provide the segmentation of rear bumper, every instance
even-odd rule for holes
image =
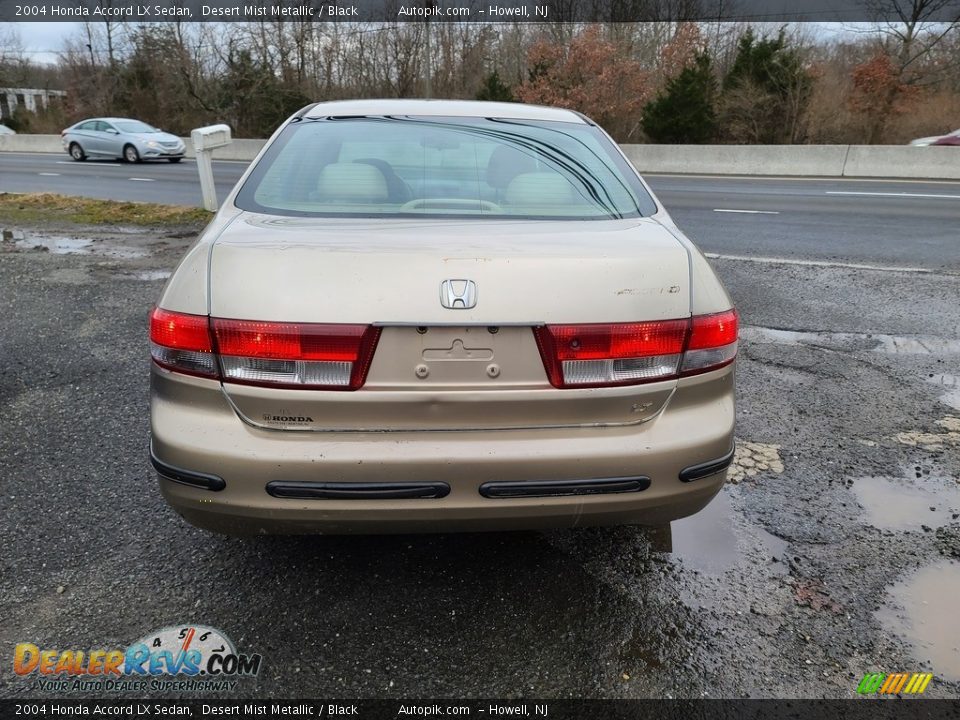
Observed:
[[[272,533],[362,533],[474,531],[627,524],[662,524],[700,511],[722,487],[727,471],[722,462],[707,476],[702,469],[729,455],[734,437],[733,367],[681,381],[666,408],[654,419],[636,426],[454,432],[325,433],[262,430],[241,422],[214,381],[178,376],[154,367],[151,409],[153,454],[160,465],[159,486],[166,500],[193,525],[231,534]],[[563,489],[589,485],[600,490],[531,497],[511,490],[533,481]],[[222,489],[214,490],[170,476],[164,465],[202,477],[223,479]],[[371,487],[369,496],[337,497],[351,482]],[[410,487],[448,486],[429,497],[404,496]],[[691,468],[702,468],[695,480],[681,480],[681,474]],[[398,483],[398,492],[377,496],[390,483]],[[318,488],[314,498],[297,492],[304,487]],[[509,490],[490,497],[491,485]],[[295,491],[276,493],[277,484]]]

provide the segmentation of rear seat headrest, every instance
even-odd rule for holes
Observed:
[[[504,202],[514,206],[553,206],[568,205],[576,199],[573,187],[567,179],[555,172],[530,172],[518,175],[508,185],[504,194]]]
[[[373,204],[387,201],[389,193],[386,180],[382,172],[377,168],[369,164],[349,163],[332,163],[323,167],[319,175],[317,183],[316,199],[321,202],[334,203],[338,202],[362,204]]]
[[[490,186],[501,190],[507,187],[514,178],[523,173],[533,172],[537,170],[537,160],[528,152],[506,145],[499,145],[490,156],[486,171],[487,182]]]

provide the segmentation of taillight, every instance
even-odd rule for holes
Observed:
[[[285,323],[233,320],[213,318],[213,327],[225,382],[288,387],[354,390],[363,385],[380,335],[380,328],[364,325]]]
[[[631,384],[662,379],[676,374],[688,326],[688,320],[612,324],[551,325],[535,328],[536,338],[551,384],[556,387],[614,385]]]
[[[189,374],[208,377],[217,377],[217,369],[212,344],[207,316],[177,313],[155,307],[150,316],[150,328],[151,354],[155,362],[168,369]]]
[[[264,322],[213,318],[172,312],[155,308],[151,314],[150,331],[153,360],[168,369],[189,374],[217,378],[221,370],[224,382],[292,388],[354,390],[363,385],[380,335],[380,328],[363,325]]]
[[[562,325],[547,325],[533,329],[550,383],[557,388],[614,386],[645,383],[713,370],[732,362],[736,354],[737,316],[735,310],[685,319],[631,323]]]
[[[680,369],[680,375],[692,375],[720,368],[732,362],[737,354],[738,317],[736,311],[732,309],[725,312],[693,317],[691,321],[691,331]]]

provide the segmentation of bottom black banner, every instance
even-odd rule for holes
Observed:
[[[810,720],[824,718],[840,718],[850,720],[923,719],[960,718],[960,700],[888,699],[815,700],[458,700],[442,699],[420,700],[108,700],[0,700],[0,718],[59,718],[82,717],[115,718],[277,718],[358,718],[362,720],[425,718],[527,718],[623,720],[683,720],[704,718]]]

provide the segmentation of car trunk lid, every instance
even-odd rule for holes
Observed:
[[[662,408],[676,384],[671,380],[622,387],[557,389],[550,384],[532,328],[555,323],[620,323],[688,318],[690,290],[687,252],[664,227],[649,219],[584,222],[481,220],[367,220],[278,218],[246,214],[212,248],[210,310],[212,317],[273,322],[376,325],[380,333],[365,384],[357,391],[281,388],[224,382],[224,389],[240,415],[253,424],[276,429],[346,431],[456,430],[638,423],[650,418]],[[459,307],[465,280],[472,282],[475,294]],[[450,298],[443,283],[455,280],[453,309],[443,306]]]

